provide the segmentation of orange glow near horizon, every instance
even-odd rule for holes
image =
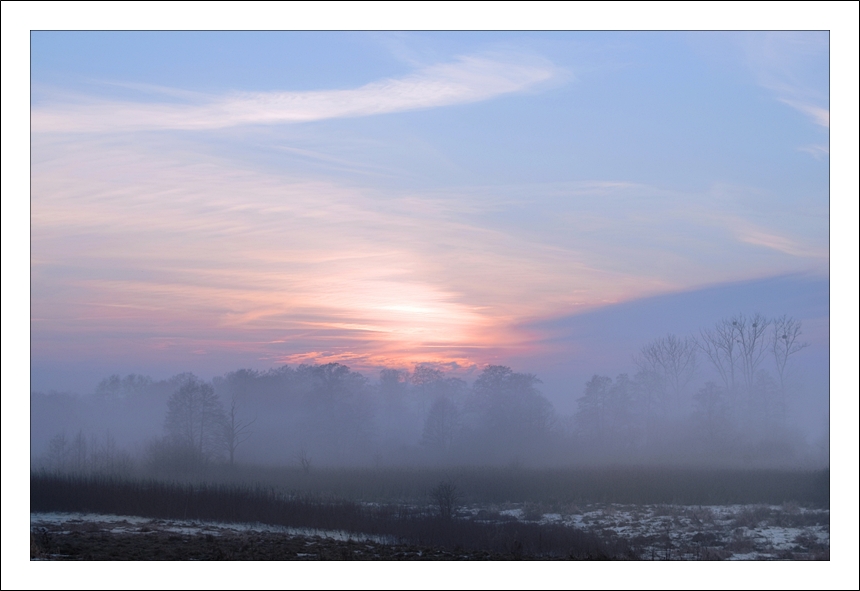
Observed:
[[[284,182],[274,178],[198,163],[182,165],[155,154],[106,150],[97,146],[92,152],[57,152],[57,158],[35,161],[32,204],[33,242],[31,265],[35,289],[32,305],[33,330],[38,334],[129,335],[124,355],[163,351],[201,355],[213,350],[241,350],[274,364],[337,361],[360,366],[408,366],[424,362],[472,366],[496,359],[502,351],[514,352],[534,348],[533,337],[515,328],[526,319],[575,308],[567,295],[577,283],[599,287],[599,297],[605,295],[607,277],[521,244],[507,236],[449,221],[445,210],[426,209],[420,222],[407,213],[412,206],[389,202],[385,212],[361,194],[330,184]],[[36,351],[62,347],[62,338],[36,343]],[[117,346],[107,337],[108,351],[88,351],[92,354],[111,354]],[[75,269],[72,279],[55,269]]]

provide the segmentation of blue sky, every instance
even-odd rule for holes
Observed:
[[[31,36],[33,363],[37,367],[98,362],[125,367],[184,363],[201,373],[225,371],[225,357],[260,367],[287,363],[340,361],[361,369],[435,361],[467,368],[528,357],[540,368],[547,355],[571,355],[541,348],[547,337],[537,328],[576,314],[642,298],[788,275],[826,279],[829,265],[829,37],[827,32],[41,32]]]

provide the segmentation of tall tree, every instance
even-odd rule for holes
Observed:
[[[634,417],[634,406],[633,402],[636,386],[627,374],[619,374],[609,389],[606,410],[606,417],[607,429],[613,440],[614,446],[621,450],[630,451],[634,446],[638,435]]]
[[[784,315],[773,320],[772,326],[773,330],[771,345],[780,387],[780,412],[784,421],[787,407],[786,396],[786,382],[789,359],[797,353],[808,346],[808,343],[799,341],[801,334],[801,321],[788,316]]]
[[[408,372],[395,369],[389,369],[387,368],[380,371],[379,386],[381,397],[385,405],[394,407],[402,405],[406,396],[409,378]]]
[[[740,350],[741,364],[746,390],[749,395],[753,393],[758,370],[768,350],[768,344],[767,329],[771,323],[769,319],[757,313],[748,318],[741,314],[734,316],[731,320],[736,329]]]
[[[484,416],[487,426],[502,433],[509,429],[516,431],[536,433],[546,431],[552,424],[554,412],[551,405],[537,389],[540,380],[533,374],[518,373],[505,366],[490,365],[486,367],[473,384],[474,404]]]
[[[485,368],[473,384],[471,397],[466,407],[472,417],[473,435],[477,436],[473,441],[486,452],[487,456],[502,460],[517,461],[527,456],[534,457],[546,451],[550,440],[555,419],[553,405],[536,389],[541,380],[532,374],[514,372],[507,366],[489,365]]]
[[[444,373],[440,370],[428,364],[417,364],[409,380],[413,384],[413,389],[417,398],[419,417],[421,421],[425,420],[428,407],[436,398],[439,394],[439,391],[444,380]]]
[[[737,334],[737,324],[726,318],[718,321],[712,329],[702,329],[697,340],[698,347],[706,356],[718,373],[728,393],[733,396],[737,391],[737,385],[740,361]]]
[[[651,372],[660,379],[672,400],[677,406],[682,400],[684,391],[696,372],[696,342],[690,338],[681,338],[673,334],[669,334],[652,341],[642,348],[636,360],[637,364],[641,370]]]
[[[297,369],[297,377],[305,389],[301,425],[296,425],[300,431],[300,445],[312,447],[317,458],[328,457],[330,461],[339,462],[353,461],[367,451],[373,437],[374,408],[368,381],[364,376],[339,363],[329,363],[320,366],[302,365]]]
[[[168,408],[165,424],[165,428],[169,437],[174,444],[186,449],[194,451],[201,460],[209,460],[218,455],[223,446],[225,415],[219,399],[212,386],[192,376],[186,376],[181,386],[168,400]]]
[[[235,395],[231,400],[230,408],[227,412],[223,425],[223,438],[225,447],[228,453],[229,464],[232,466],[234,463],[235,452],[240,444],[246,441],[251,434],[250,427],[255,422],[256,418],[249,420],[241,419],[238,415],[238,404]]]
[[[378,389],[380,407],[378,417],[382,440],[388,440],[403,435],[405,430],[409,428],[407,417],[407,401],[409,376],[408,371],[392,369],[382,369],[380,373]]]
[[[577,411],[575,415],[575,423],[580,434],[590,443],[599,447],[604,440],[606,431],[609,399],[612,382],[610,377],[595,374],[586,384],[583,396],[577,400]]]
[[[740,314],[718,321],[713,329],[703,329],[697,342],[698,346],[706,355],[721,377],[728,392],[732,394],[736,393],[740,386],[744,386],[747,396],[752,392],[756,374],[768,349],[767,329],[771,321],[757,313],[750,317]]]
[[[459,410],[456,403],[449,397],[444,395],[437,397],[431,405],[424,423],[422,438],[422,444],[440,452],[447,451],[453,443],[459,423]]]

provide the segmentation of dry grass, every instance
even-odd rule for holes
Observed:
[[[501,521],[496,522],[441,518],[436,512],[400,505],[370,506],[343,500],[321,500],[299,496],[283,495],[274,490],[257,487],[174,483],[124,480],[109,478],[43,475],[31,475],[31,511],[91,512],[175,519],[255,523],[327,530],[337,530],[388,537],[402,543],[527,556],[629,558],[633,556],[625,540],[604,542],[597,535],[561,525]]]

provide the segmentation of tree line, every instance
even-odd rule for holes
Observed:
[[[757,314],[738,314],[720,320],[712,327],[701,329],[698,334],[682,337],[670,334],[655,339],[641,348],[634,358],[636,374],[619,374],[614,381],[608,376],[595,375],[586,383],[583,396],[579,398],[575,421],[579,442],[593,453],[624,455],[645,448],[669,453],[681,442],[715,454],[724,454],[753,443],[782,449],[770,449],[771,454],[790,453],[788,448],[799,443],[787,422],[789,397],[793,390],[793,359],[809,345],[801,340],[802,322],[786,315],[770,318]],[[695,386],[697,377],[705,380]]]
[[[798,439],[786,422],[796,354],[803,350],[801,322],[785,315],[777,318],[737,314],[689,336],[664,335],[644,345],[634,357],[636,372],[612,377],[595,374],[581,390],[573,389],[577,409],[572,417],[561,417],[539,388],[541,381],[533,374],[516,372],[503,365],[487,365],[471,384],[431,364],[419,364],[411,371],[383,368],[375,382],[341,364],[285,366],[267,371],[236,370],[208,382],[188,373],[158,382],[142,376],[112,376],[100,382],[92,407],[128,409],[149,421],[149,442],[137,454],[151,466],[179,472],[215,464],[232,465],[238,461],[297,465],[307,472],[316,464],[343,465],[439,463],[502,463],[549,464],[612,459],[616,460],[721,458],[727,461],[751,456],[788,459],[797,453]],[[72,466],[82,447],[62,434],[51,440],[44,464]]]

